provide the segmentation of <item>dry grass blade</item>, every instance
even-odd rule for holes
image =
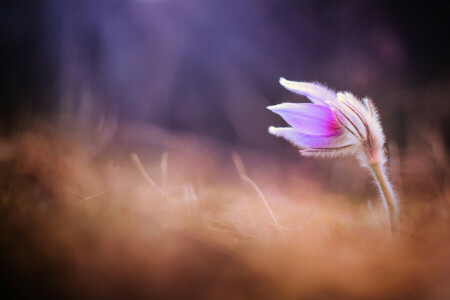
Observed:
[[[161,160],[161,164],[162,180],[162,189],[165,191],[167,191],[168,183],[168,161],[169,153],[170,152],[166,151],[162,154]]]
[[[102,191],[86,197],[80,200],[78,203],[80,205],[90,200],[100,196],[106,193],[104,192],[106,191]]]
[[[135,165],[139,170],[145,179],[150,183],[151,187],[153,187],[162,195],[168,198],[169,199],[171,199],[169,195],[162,189],[158,186],[154,180],[149,176],[142,164],[137,154],[135,153],[131,153],[130,156],[132,160]]]
[[[235,153],[232,154],[232,159],[239,174],[242,181],[250,185],[258,195],[261,200],[264,204],[272,219],[277,229],[280,233],[283,236],[283,232],[266,198],[256,183],[252,180],[246,175],[246,170],[242,160],[239,154]]]

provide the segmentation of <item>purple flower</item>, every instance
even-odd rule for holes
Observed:
[[[303,155],[312,156],[333,156],[355,154],[365,167],[375,163],[384,162],[384,150],[383,146],[385,140],[376,109],[370,100],[366,98],[361,101],[348,92],[335,92],[319,84],[313,83],[289,81],[281,77],[280,84],[290,91],[307,97],[313,103],[284,103],[267,107],[272,111],[280,115],[291,127],[276,128],[271,126],[268,131],[274,135],[284,138],[300,148]]]
[[[301,148],[300,153],[307,156],[333,156],[353,154],[358,158],[362,166],[369,168],[378,186],[384,205],[389,216],[388,220],[390,232],[396,232],[398,228],[398,207],[397,200],[384,168],[385,159],[384,146],[385,139],[376,109],[371,101],[365,98],[361,101],[349,92],[334,92],[319,84],[302,82],[295,82],[280,78],[280,83],[287,89],[293,92],[307,97],[313,103],[284,103],[267,107],[272,111],[280,115],[291,127],[285,127],[281,128],[269,127],[269,133],[284,138]]]

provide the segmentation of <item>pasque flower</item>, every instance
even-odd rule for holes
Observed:
[[[378,112],[370,99],[365,98],[361,101],[349,92],[335,92],[322,85],[315,83],[289,81],[281,77],[280,84],[290,91],[307,97],[313,103],[284,103],[268,107],[268,109],[280,115],[291,127],[269,127],[269,133],[284,138],[300,148],[300,153],[307,156],[329,157],[350,155],[355,155],[363,166],[370,169],[379,187],[386,208],[389,212],[391,226],[395,231],[397,222],[397,205],[394,193],[388,180],[384,169],[385,157],[385,152],[384,148],[385,138],[379,119]]]

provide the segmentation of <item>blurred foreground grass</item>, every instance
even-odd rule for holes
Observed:
[[[187,139],[180,150],[118,145],[93,158],[84,147],[49,130],[19,134],[0,144],[1,182],[0,227],[1,273],[1,295],[16,298],[84,298],[237,299],[448,299],[450,295],[450,193],[448,159],[438,137],[427,137],[430,142],[410,146],[397,160],[391,160],[392,174],[400,192],[402,232],[391,240],[386,236],[383,211],[374,192],[370,197],[370,206],[364,190],[370,189],[370,182],[355,166],[346,161],[325,172],[324,166],[332,162],[299,159],[298,163],[244,149],[202,148],[202,144]],[[336,181],[345,188],[341,190],[329,184]]]

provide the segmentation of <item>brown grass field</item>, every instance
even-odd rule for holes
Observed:
[[[180,299],[448,299],[450,295],[450,205],[447,156],[437,136],[402,153],[402,159],[390,159],[391,175],[401,200],[401,233],[391,238],[386,234],[385,215],[374,187],[365,172],[352,159],[336,161],[298,158],[294,161],[268,154],[187,136],[162,138],[158,132],[158,146],[118,141],[96,156],[89,155],[88,147],[46,128],[21,134],[0,143],[1,174],[0,234],[2,294],[13,298]]]

